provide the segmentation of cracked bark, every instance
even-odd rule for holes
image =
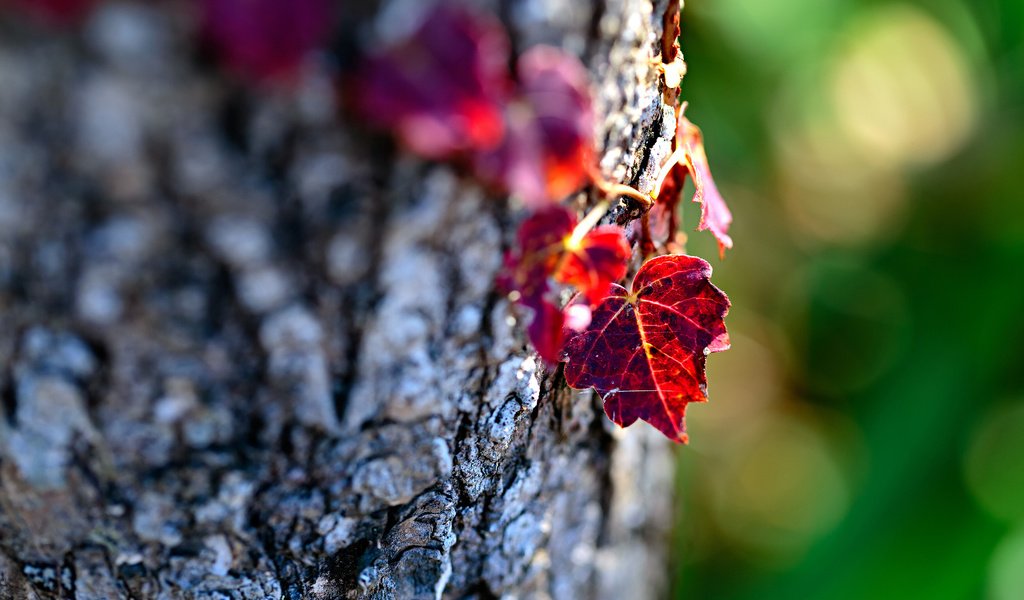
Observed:
[[[447,167],[399,156],[379,141],[358,136],[332,110],[330,82],[311,71],[294,95],[232,88],[216,78],[187,51],[188,25],[173,5],[111,2],[94,15],[81,35],[47,36],[6,28],[0,42],[0,350],[0,598],[156,598],[388,598],[467,597],[642,598],[658,594],[664,578],[661,549],[672,479],[667,444],[647,427],[612,431],[592,395],[567,389],[558,373],[545,372],[528,350],[507,303],[491,285],[518,217]],[[598,5],[567,0],[511,1],[485,6],[506,19],[518,49],[551,42],[583,56],[593,76],[605,175],[648,189],[656,166],[668,153],[673,126],[650,61],[658,52],[665,1],[613,0]],[[390,15],[417,3],[392,1]]]

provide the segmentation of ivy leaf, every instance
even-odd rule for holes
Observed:
[[[622,229],[614,225],[598,226],[589,231],[578,241],[571,235],[563,241],[563,256],[554,274],[555,280],[574,286],[594,305],[609,292],[611,284],[625,276],[631,251]]]
[[[686,104],[679,109],[673,153],[666,162],[654,187],[655,202],[647,214],[649,241],[658,246],[671,238],[677,227],[677,209],[687,174],[693,178],[695,191],[692,201],[701,205],[701,217],[697,231],[710,230],[718,242],[720,256],[724,257],[725,248],[732,248],[733,242],[727,232],[732,221],[732,215],[713,180],[703,143],[703,137],[699,128],[682,115]],[[653,248],[645,247],[645,252],[651,252]]]
[[[574,212],[560,206],[551,206],[532,214],[522,224],[517,234],[517,249],[506,258],[506,286],[517,291],[524,297],[537,296],[541,286],[550,277],[560,283],[573,286],[593,303],[605,296],[611,284],[625,276],[631,251],[622,229],[614,225],[598,226],[583,234],[577,231],[579,223]]]
[[[605,296],[613,282],[625,276],[630,250],[622,229],[616,226],[597,227],[582,235],[576,233],[578,222],[574,212],[560,206],[550,206],[533,214],[524,221],[517,232],[517,248],[505,258],[505,271],[500,278],[500,284],[509,291],[520,305],[529,308],[533,314],[527,332],[533,346],[548,363],[558,363],[562,346],[564,329],[578,330],[585,329],[590,319],[589,306],[571,305],[563,311],[558,308],[555,283],[573,286],[585,297],[596,301]]]
[[[540,299],[528,305],[533,311],[532,319],[527,328],[527,334],[534,348],[545,362],[551,365],[557,364],[564,341],[565,315],[553,302],[545,299]]]
[[[687,403],[706,401],[705,357],[707,353],[728,350],[729,340],[723,319],[729,308],[728,297],[709,282],[711,267],[704,259],[682,255],[667,255],[651,259],[641,266],[632,283],[632,292],[615,284],[594,312],[588,330],[569,337],[564,350],[566,381],[575,389],[593,388],[603,397],[605,412],[611,420],[624,427],[640,419],[648,422],[674,441],[686,443],[684,416]]]
[[[723,257],[726,248],[732,248],[733,242],[727,232],[732,220],[732,215],[713,180],[704,147],[702,134],[699,128],[680,113],[676,137],[678,147],[682,152],[687,170],[694,180],[695,192],[692,201],[701,205],[701,217],[697,231],[710,230],[718,241],[719,253]]]
[[[295,75],[304,58],[312,51],[326,43],[334,25],[334,3],[330,0],[292,0],[286,3],[275,0],[201,0],[203,37],[221,61],[230,69],[248,79],[258,81],[287,79]]]
[[[533,208],[546,206],[581,188],[587,181],[593,157],[594,122],[587,72],[578,59],[554,47],[536,46],[523,53],[517,61],[517,76],[514,83],[508,69],[509,43],[499,22],[459,7],[441,4],[431,10],[417,30],[405,40],[366,58],[349,88],[353,107],[371,123],[392,131],[407,148],[425,158],[436,160],[467,158],[477,178],[499,191],[517,195]]]
[[[552,206],[532,214],[522,222],[517,232],[515,249],[506,256],[504,272],[501,277],[501,282],[506,289],[517,292],[523,298],[529,299],[542,296],[549,290],[548,279],[556,271],[565,241],[576,225],[576,217],[572,212],[560,206]]]
[[[425,158],[439,160],[453,158],[463,154],[492,149],[501,142],[504,132],[503,106],[511,84],[508,71],[509,43],[501,24],[489,17],[452,5],[440,4],[430,11],[416,30],[406,39],[366,58],[356,76],[352,89],[355,108],[374,125],[391,130],[408,149]]]
[[[474,167],[478,175],[521,197],[531,207],[545,206],[580,189],[587,181],[589,165],[593,162],[594,119],[587,72],[578,59],[556,48],[541,45],[533,47],[522,54],[517,63],[518,78],[516,92],[506,107],[507,134],[503,143],[493,151],[479,154]]]
[[[678,218],[678,209],[687,172],[685,164],[675,161],[670,166],[667,174],[661,182],[654,203],[646,214],[648,222],[647,232],[648,238],[643,241],[652,245],[644,248],[645,253],[653,253],[656,247],[666,247],[676,233],[679,227]],[[640,222],[636,221],[636,226],[640,226]]]

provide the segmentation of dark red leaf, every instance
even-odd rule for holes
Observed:
[[[622,278],[626,273],[630,250],[622,229],[613,225],[596,227],[583,235],[577,240],[574,236],[578,223],[574,213],[560,206],[551,206],[535,213],[524,221],[517,234],[518,249],[506,259],[506,287],[519,291],[524,298],[538,295],[535,289],[544,284],[550,276],[560,283],[573,286],[588,298],[595,301],[605,296],[611,283]]]
[[[572,212],[560,206],[552,206],[532,214],[523,221],[517,233],[517,247],[506,259],[504,279],[506,287],[518,292],[524,298],[538,298],[549,290],[548,279],[555,272],[562,257],[565,241],[577,224],[577,219]]]
[[[686,442],[684,415],[687,403],[706,401],[705,357],[707,353],[729,349],[729,340],[723,320],[729,308],[728,297],[709,282],[712,267],[703,259],[682,255],[665,255],[646,261],[635,276],[631,292],[616,284],[594,312],[590,326],[585,332],[570,337],[565,345],[565,376],[569,385],[577,389],[593,388],[603,397],[606,415],[624,428],[641,418],[675,441]]]
[[[578,243],[570,238],[563,243],[564,255],[554,274],[556,280],[573,286],[594,304],[606,295],[612,283],[621,279],[625,276],[631,251],[621,227],[609,225],[595,228],[583,236]]]
[[[678,228],[678,208],[688,170],[685,164],[675,161],[671,166],[658,191],[654,204],[647,213],[650,240],[655,246],[665,247],[675,234]],[[654,248],[644,249],[650,253]]]
[[[373,124],[392,130],[401,142],[412,151],[426,158],[445,159],[467,152],[491,149],[499,144],[504,133],[503,108],[510,84],[508,69],[508,40],[500,23],[488,17],[469,12],[464,8],[441,4],[432,9],[409,38],[367,58],[355,78],[352,92],[355,108]]]
[[[578,59],[556,48],[544,46],[536,46],[525,52],[517,62],[518,84],[516,94],[506,108],[507,134],[502,145],[494,151],[480,154],[476,161],[476,173],[484,179],[496,183],[521,198],[530,206],[539,207],[561,199],[584,186],[593,157],[594,121],[587,72]]]
[[[677,210],[687,173],[693,178],[695,191],[692,201],[701,205],[701,217],[697,231],[710,230],[718,241],[720,256],[724,256],[725,248],[732,248],[732,241],[727,232],[732,220],[732,216],[711,175],[700,129],[682,115],[685,105],[679,109],[674,152],[665,164],[653,192],[656,201],[647,214],[649,239],[656,245],[662,245],[674,235],[677,227]]]
[[[731,212],[718,191],[711,174],[703,143],[702,132],[684,116],[680,115],[677,132],[677,144],[682,150],[687,168],[694,181],[695,191],[692,201],[701,204],[701,217],[697,231],[710,230],[718,241],[719,253],[723,256],[726,248],[732,248],[733,243],[727,232],[732,220]]]
[[[334,23],[334,2],[330,0],[291,0],[284,2],[277,0],[202,0],[203,33],[206,41],[224,64],[241,75],[254,80],[284,79],[293,75],[309,53],[327,42]]]
[[[574,213],[560,206],[550,206],[526,218],[517,233],[517,248],[506,257],[505,270],[498,282],[515,297],[519,304],[532,310],[533,316],[527,331],[533,345],[545,360],[557,363],[562,343],[563,328],[584,329],[589,321],[589,313],[577,306],[571,307],[564,313],[557,308],[557,294],[553,282],[574,286],[586,297],[596,300],[604,296],[612,283],[625,276],[630,250],[620,227],[604,226],[593,229],[576,242],[572,236],[578,223]]]
[[[530,306],[533,310],[532,320],[527,328],[528,336],[534,348],[545,362],[552,365],[558,363],[564,340],[564,316],[561,310],[549,300],[539,300]]]
[[[563,340],[564,316],[555,303],[557,299],[551,287],[550,277],[557,265],[564,240],[577,222],[573,213],[559,206],[554,206],[532,215],[522,223],[517,233],[517,249],[506,256],[504,273],[499,277],[499,284],[514,295],[518,304],[527,308],[532,312],[527,330],[531,343],[544,360],[551,364],[558,362]]]
[[[544,361],[549,365],[555,365],[560,361],[566,334],[575,331],[583,331],[590,325],[591,313],[589,307],[584,304],[571,304],[561,311],[553,300],[547,298],[547,294],[540,294],[536,296],[520,298],[519,303],[531,309],[530,320],[526,330],[531,344]]]

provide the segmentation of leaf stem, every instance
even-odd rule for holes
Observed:
[[[594,186],[607,198],[612,198],[620,196],[624,196],[632,198],[638,201],[643,205],[645,210],[649,209],[654,203],[654,199],[649,195],[643,193],[629,185],[607,181],[597,169],[592,168],[590,171],[590,178]]]
[[[611,197],[626,196],[637,200],[642,203],[645,209],[653,205],[654,201],[649,195],[645,194],[626,184],[606,182],[594,182],[598,189],[606,196]]]
[[[605,198],[592,208],[587,214],[575,227],[567,243],[570,248],[577,248],[581,244],[584,237],[600,220],[607,212],[610,207],[610,200]]]
[[[658,195],[665,181],[672,170],[678,164],[685,164],[685,154],[680,148],[676,148],[662,166],[657,178],[652,189],[652,194]]]

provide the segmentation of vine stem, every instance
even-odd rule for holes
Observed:
[[[654,200],[652,197],[637,190],[631,186],[625,184],[608,182],[600,179],[595,179],[594,183],[598,190],[606,197],[613,197],[624,196],[632,198],[642,203],[645,210],[654,204]]]
[[[645,212],[653,206],[655,200],[651,196],[643,193],[629,185],[607,181],[595,171],[591,173],[591,178],[595,187],[599,190],[604,197],[598,204],[593,207],[574,229],[568,241],[569,247],[578,247],[585,235],[595,226],[611,207],[611,199],[623,196],[632,198],[642,203]]]
[[[662,166],[651,192],[655,194],[659,193],[665,181],[672,170],[678,164],[685,164],[685,153],[682,149],[677,147],[672,153]]]
[[[626,184],[610,182],[605,179],[597,170],[592,168],[590,172],[590,179],[597,190],[601,193],[604,198],[588,212],[586,216],[577,224],[568,240],[569,248],[577,248],[581,243],[583,238],[600,220],[610,208],[612,198],[623,196],[632,198],[642,203],[645,214],[653,205],[655,200],[652,196],[643,193],[631,186]]]
[[[645,210],[649,209],[654,203],[654,199],[649,195],[643,193],[629,185],[607,181],[601,173],[596,168],[592,167],[589,170],[589,177],[592,183],[599,192],[607,198],[622,196],[630,197],[642,203]]]
[[[584,237],[600,220],[607,212],[611,204],[609,199],[605,198],[592,208],[582,220],[575,227],[567,243],[570,248],[578,248],[582,242]]]

